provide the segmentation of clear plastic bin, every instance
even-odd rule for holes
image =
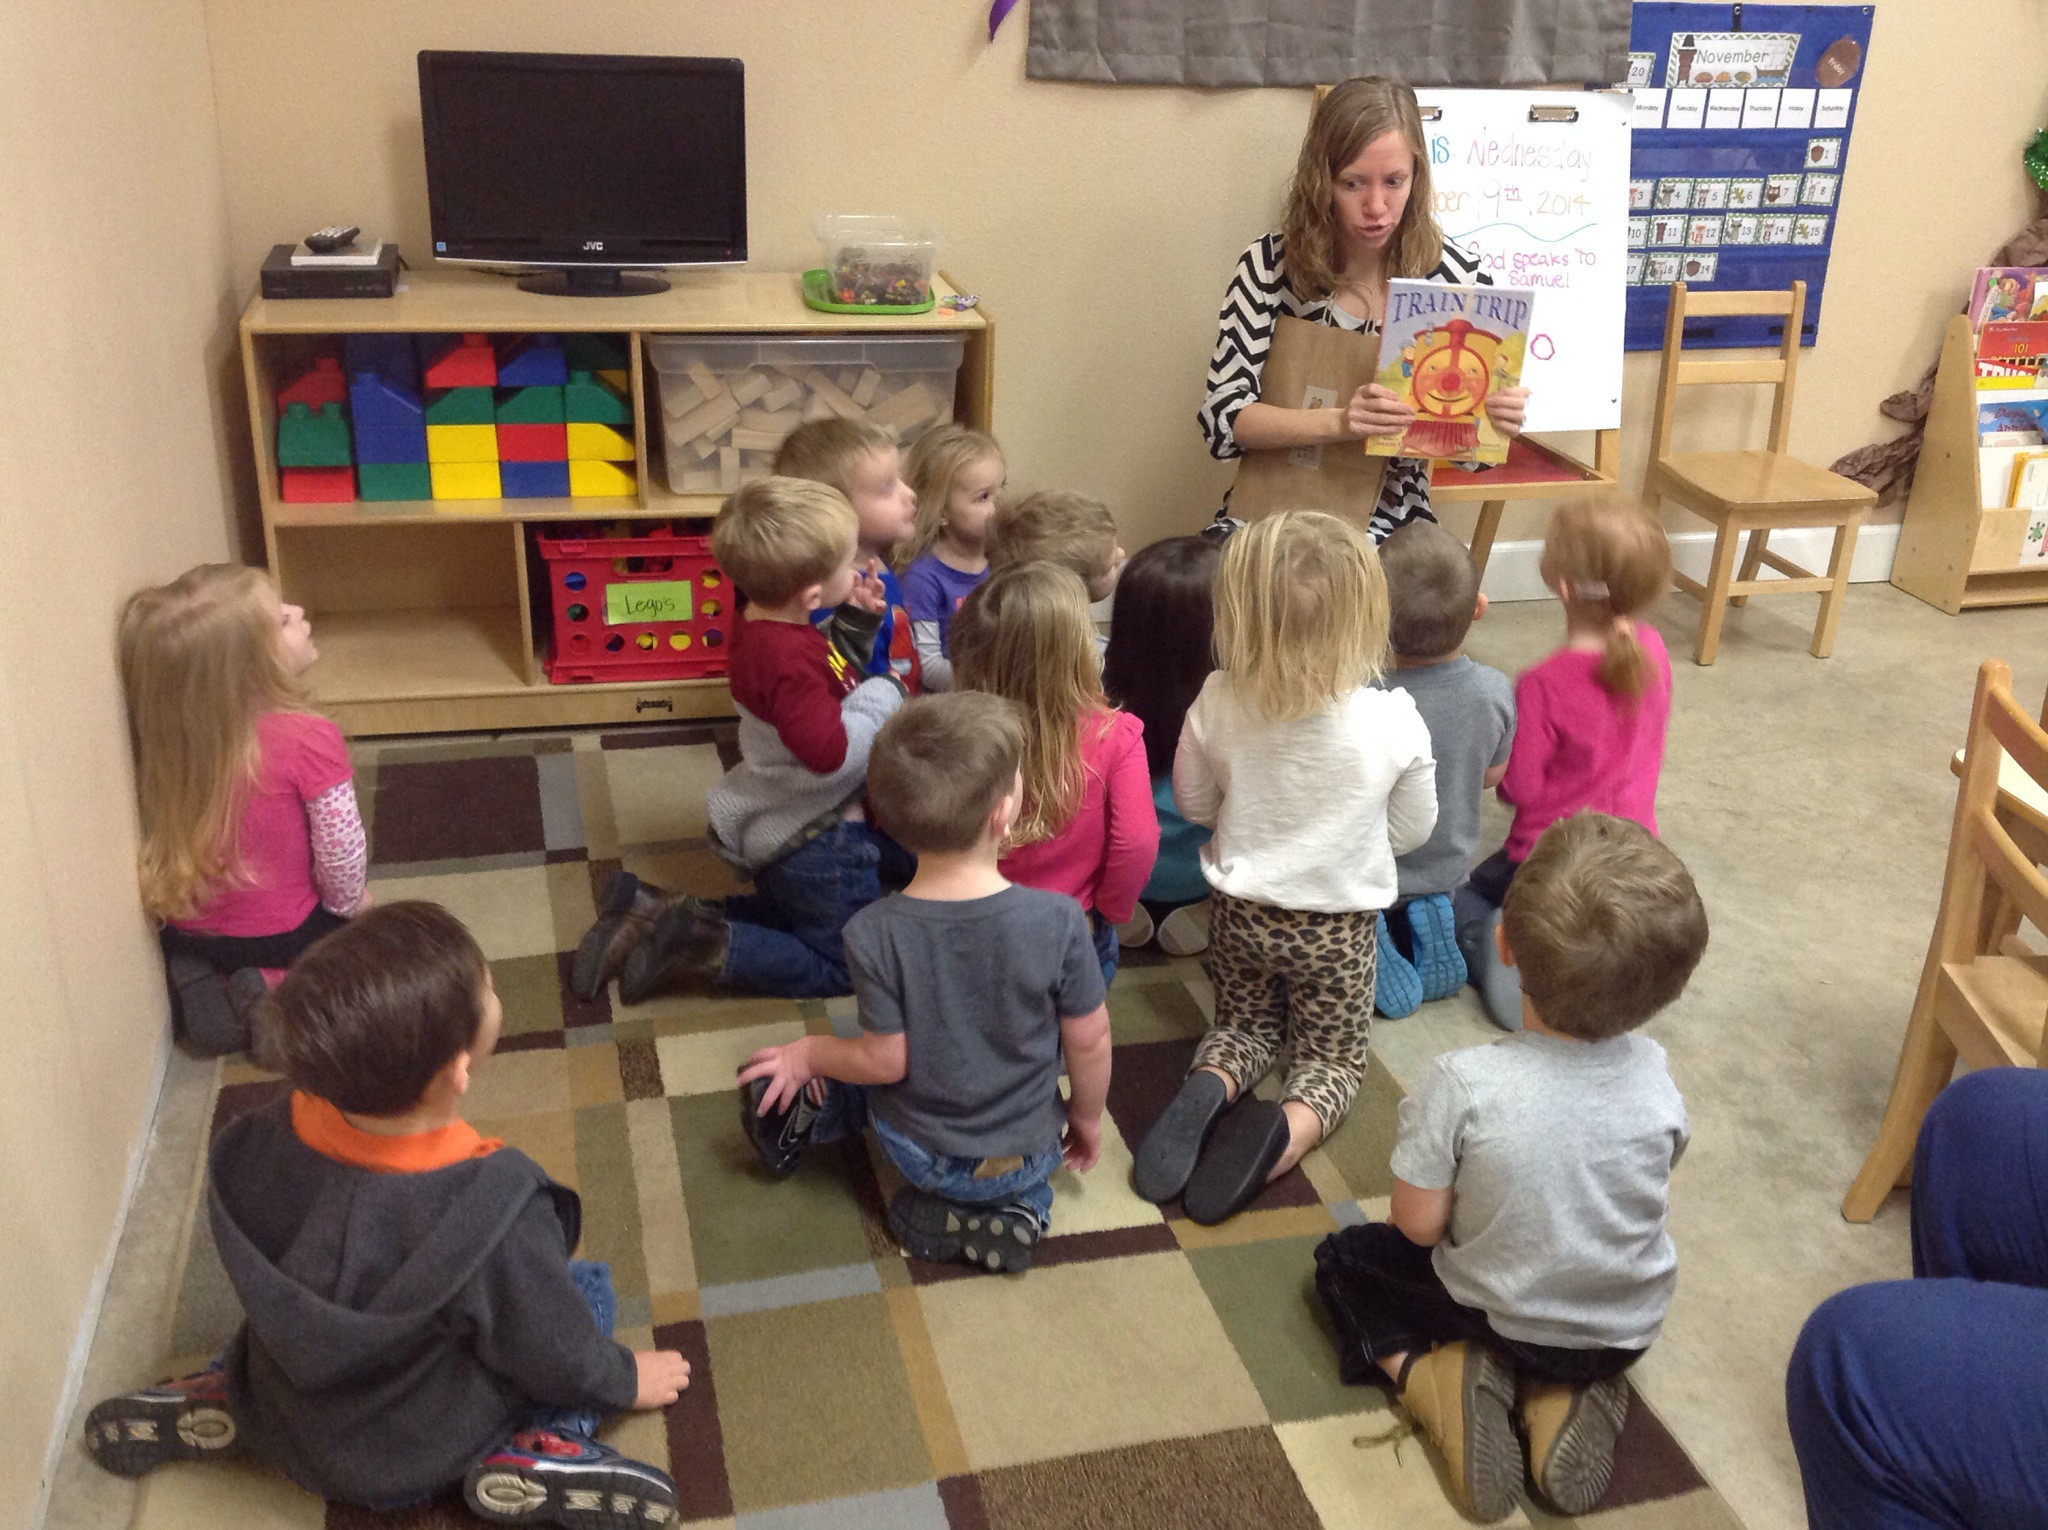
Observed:
[[[676,493],[727,493],[770,472],[776,450],[799,423],[834,416],[868,419],[887,428],[905,445],[933,426],[953,420],[956,381],[966,342],[962,334],[847,337],[675,335],[649,337],[645,345],[657,374],[660,423],[669,487]]]
[[[847,304],[911,306],[930,302],[938,239],[930,225],[900,216],[836,214],[818,218],[815,230],[823,247],[828,290],[834,301]]]

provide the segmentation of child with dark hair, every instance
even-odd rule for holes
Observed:
[[[401,902],[374,909],[312,946],[258,1011],[258,1024],[294,1092],[223,1127],[209,1154],[209,1213],[214,1239],[247,1318],[214,1368],[99,1403],[86,1420],[86,1446],[107,1470],[134,1477],[167,1460],[204,1459],[246,1450],[321,1496],[375,1508],[416,1506],[459,1482],[473,1511],[497,1524],[674,1524],[678,1501],[668,1476],[594,1441],[600,1412],[667,1406],[689,1382],[689,1364],[676,1351],[631,1352],[609,1338],[615,1303],[607,1266],[570,1259],[580,1228],[580,1200],[520,1151],[481,1136],[461,1118],[460,1101],[497,1040],[502,1014],[482,952],[457,918],[431,903]]]
[[[1409,693],[1428,728],[1435,758],[1438,818],[1425,844],[1396,857],[1399,901],[1382,916],[1376,1004],[1381,1014],[1396,1018],[1410,1014],[1422,1001],[1448,997],[1462,989],[1469,975],[1456,935],[1453,898],[1471,871],[1480,835],[1483,793],[1497,786],[1506,770],[1515,729],[1514,687],[1507,677],[1464,654],[1467,632],[1488,608],[1478,571],[1464,545],[1434,521],[1418,519],[1397,528],[1379,547],[1389,595],[1391,663],[1381,682]]]
[[[1114,615],[1103,667],[1103,688],[1112,702],[1140,721],[1160,830],[1159,855],[1131,919],[1118,929],[1120,945],[1143,946],[1156,934],[1162,949],[1174,957],[1200,954],[1208,944],[1208,884],[1201,869],[1200,851],[1213,832],[1182,817],[1174,804],[1172,778],[1174,758],[1186,713],[1214,668],[1214,591],[1222,544],[1199,535],[1156,541],[1129,559],[1116,587]]]
[[[879,732],[869,766],[869,796],[884,828],[917,856],[917,874],[903,891],[862,909],[846,924],[845,945],[858,1005],[859,1036],[812,1035],[755,1053],[739,1074],[743,1122],[764,1166],[778,1179],[795,1171],[805,1143],[851,1137],[867,1127],[907,1182],[888,1207],[890,1230],[913,1256],[1000,1272],[1024,1271],[1050,1218],[1056,1168],[1090,1169],[1099,1157],[1111,1053],[1105,993],[1086,917],[1068,895],[1009,883],[998,868],[1000,846],[1024,808],[1025,724],[1012,703],[987,693],[964,691],[908,701]],[[1064,1101],[1058,1088],[1063,1059],[1072,1089]]]
[[[1511,1512],[1526,1469],[1544,1499],[1568,1516],[1588,1513],[1606,1492],[1629,1397],[1622,1375],[1656,1337],[1676,1286],[1677,1256],[1667,1230],[1670,1173],[1688,1142],[1688,1120],[1661,1046],[1635,1031],[1681,994],[1708,942],[1707,914],[1684,864],[1639,824],[1587,810],[1548,827],[1510,885],[1497,940],[1500,960],[1521,970],[1521,1027],[1509,1039],[1438,1056],[1400,1107],[1389,1221],[1340,1230],[1317,1247],[1317,1287],[1335,1322],[1344,1381],[1387,1385],[1444,1455],[1454,1493],[1468,1511],[1489,1522]]]

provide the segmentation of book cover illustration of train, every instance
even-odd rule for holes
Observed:
[[[1381,340],[1379,382],[1414,409],[1416,420],[1398,435],[1367,438],[1364,451],[1370,456],[1406,456],[1494,464],[1505,462],[1510,440],[1494,426],[1485,406],[1492,393],[1519,385],[1530,326],[1535,290],[1492,286],[1460,286],[1398,278],[1390,281]]]

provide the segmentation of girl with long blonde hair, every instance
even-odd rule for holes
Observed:
[[[1661,635],[1643,618],[1671,584],[1671,556],[1666,533],[1648,511],[1623,497],[1571,502],[1552,513],[1540,565],[1542,577],[1564,606],[1565,645],[1521,675],[1516,684],[1517,729],[1498,797],[1515,811],[1503,849],[1475,867],[1454,905],[1461,946],[1490,1018],[1505,1030],[1521,1028],[1520,986],[1515,970],[1501,963],[1492,934],[1513,875],[1548,825],[1585,808],[1630,819],[1656,834],[1655,804],[1671,703],[1672,673]]]
[[[925,692],[950,689],[953,683],[948,637],[952,618],[966,597],[988,576],[988,534],[1006,478],[1006,463],[994,437],[964,426],[949,424],[930,429],[913,444],[905,460],[904,476],[918,499],[915,528],[896,556]]]
[[[1408,692],[1374,688],[1389,653],[1389,604],[1385,580],[1368,534],[1344,518],[1292,510],[1259,521],[1226,542],[1214,598],[1218,667],[1186,713],[1173,771],[1175,801],[1186,819],[1215,829],[1201,861],[1211,892],[1210,937],[1204,963],[1215,989],[1214,1020],[1177,1095],[1148,1133],[1137,1155],[1133,1184],[1156,1203],[1180,1198],[1191,1220],[1210,1225],[1234,1214],[1340,1125],[1360,1088],[1369,1047],[1380,915],[1398,896],[1395,857],[1428,839],[1436,819],[1435,768],[1428,731]],[[1285,1044],[1291,1055],[1279,1103],[1252,1096]]]
[[[188,1043],[209,1055],[242,1050],[249,1042],[248,1016],[266,978],[365,904],[366,848],[347,749],[335,724],[307,708],[301,677],[319,657],[303,609],[284,603],[264,572],[218,563],[193,568],[172,582],[138,591],[124,605],[119,624],[119,665],[128,708],[140,817],[139,883],[144,910],[160,922],[176,1012]]]
[[[953,622],[955,674],[961,687],[1000,695],[1016,704],[1024,716],[1023,807],[999,867],[1011,882],[1072,895],[1088,913],[1105,982],[1112,979],[1119,959],[1115,927],[1131,918],[1156,857],[1159,834],[1140,722],[1112,707],[1102,691],[1086,588],[1075,573],[1051,562],[1033,562],[999,570],[969,596]]]
[[[1402,81],[1374,76],[1346,80],[1317,100],[1286,195],[1282,227],[1246,248],[1224,298],[1199,421],[1212,456],[1230,460],[1251,451],[1356,443],[1369,436],[1396,434],[1414,418],[1411,410],[1377,382],[1359,387],[1350,398],[1319,409],[1261,400],[1262,375],[1279,316],[1374,336],[1381,330],[1389,278],[1402,277],[1452,284],[1491,284],[1477,255],[1447,240],[1433,217],[1428,148],[1415,92]],[[1430,518],[1429,464],[1417,458],[1390,458],[1369,523],[1376,542],[1410,519]],[[1520,388],[1490,395],[1487,408],[1495,425],[1507,435],[1520,433],[1527,394]]]

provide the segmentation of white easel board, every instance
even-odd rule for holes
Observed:
[[[1446,236],[1481,258],[1483,270],[1499,285],[1535,288],[1537,295],[1522,382],[1531,390],[1525,429],[1532,432],[1608,429],[1620,425],[1625,317],[1631,97],[1627,92],[1424,89],[1417,91],[1429,155],[1435,215]]]

